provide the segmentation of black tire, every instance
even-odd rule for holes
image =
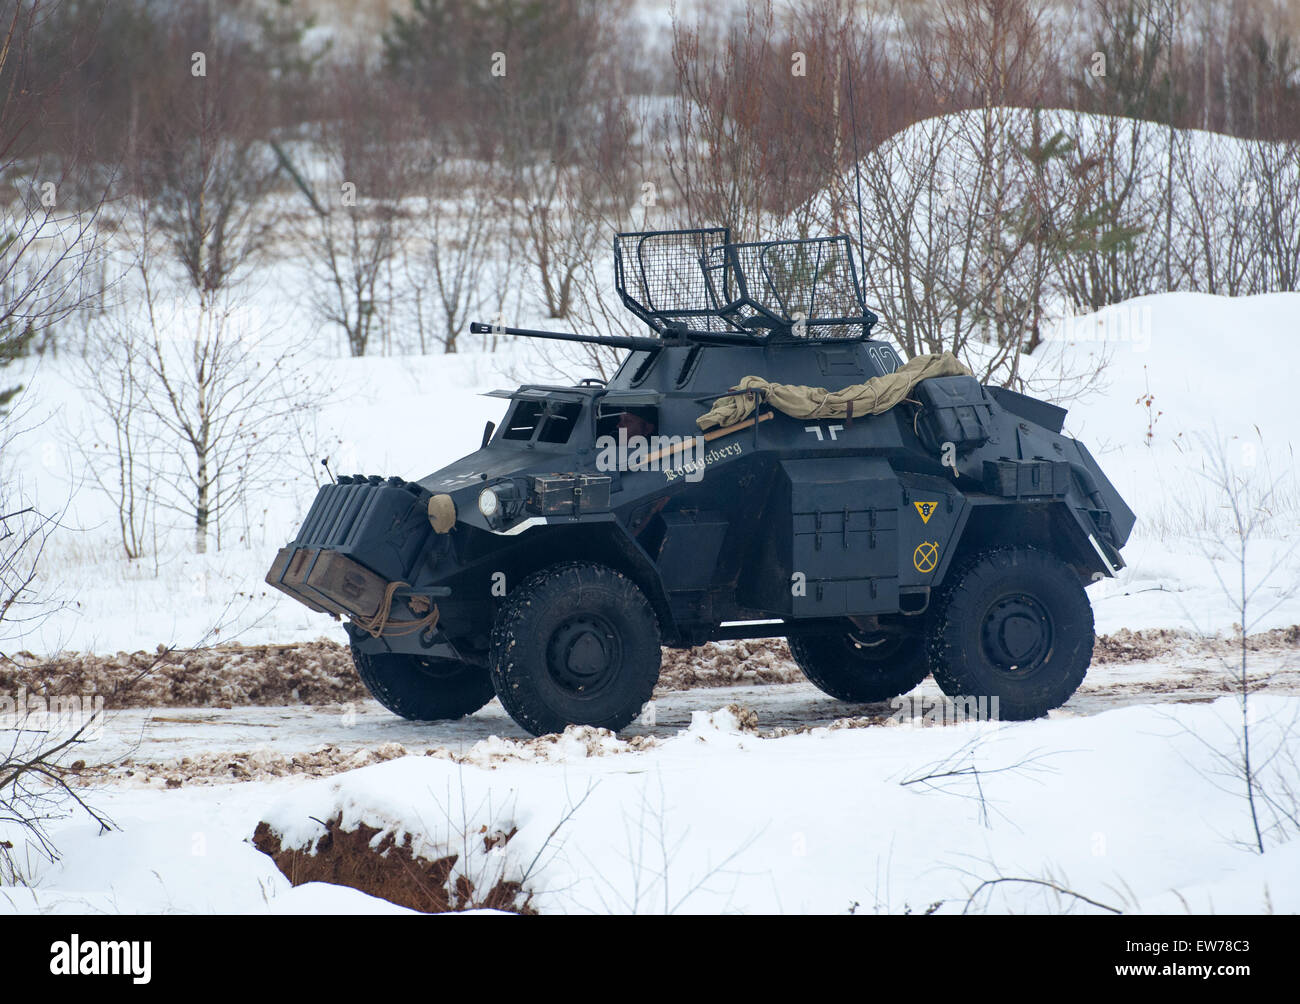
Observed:
[[[791,637],[788,642],[793,657],[809,681],[830,696],[843,701],[865,703],[884,701],[908,692],[921,683],[929,673],[924,634],[915,631],[892,634],[862,635],[851,631],[841,634],[812,635]]]
[[[998,697],[997,718],[1013,721],[1035,719],[1064,704],[1081,684],[1091,661],[1094,641],[1094,615],[1078,574],[1051,553],[1030,547],[1014,547],[980,552],[951,573],[935,601],[929,653],[931,671],[940,688],[950,697]]]
[[[460,661],[399,654],[365,654],[352,647],[352,658],[359,676],[373,697],[387,709],[404,718],[417,721],[454,720],[476,712],[494,697],[490,676],[485,668]]]
[[[661,652],[657,617],[641,590],[621,573],[599,564],[574,562],[556,565],[534,574],[509,593],[493,626],[489,666],[497,695],[515,722],[535,736],[563,730],[569,724],[583,724],[618,730],[630,723],[649,700],[659,675]]]

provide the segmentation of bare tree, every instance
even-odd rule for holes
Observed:
[[[579,2],[561,4],[537,26],[541,36],[519,53],[514,67],[496,81],[493,92],[501,129],[502,151],[509,185],[507,208],[519,215],[522,257],[533,267],[541,288],[544,309],[551,318],[569,318],[575,278],[592,246],[605,235],[590,215],[572,210],[601,197],[599,171],[607,158],[628,152],[611,147],[610,138],[624,128],[622,99],[615,67],[621,48],[619,17],[627,9],[625,3],[599,4]],[[548,40],[557,52],[546,52]]]
[[[1173,139],[1175,166],[1172,200],[1175,227],[1169,238],[1168,252],[1177,287],[1224,295],[1243,295],[1257,275],[1255,263],[1259,261],[1262,230],[1257,224],[1260,195],[1258,183],[1247,181],[1248,142],[1217,136],[1194,137],[1183,133]]]
[[[1160,186],[1153,183],[1155,135],[1151,125],[1139,119],[1111,116],[1097,122],[1089,135],[1078,136],[1079,163],[1089,165],[1089,185],[1083,195],[1085,212],[1093,210],[1111,219],[1114,237],[1100,227],[1082,234],[1058,264],[1058,279],[1062,291],[1076,309],[1093,310],[1159,289],[1159,237],[1147,224],[1159,214]]]
[[[410,127],[409,112],[403,113],[405,97],[394,83],[370,76],[362,63],[350,62],[337,66],[329,78],[325,104],[329,117],[319,125],[316,138],[307,151],[314,168],[302,172],[283,147],[276,152],[311,209],[297,226],[298,238],[309,257],[312,277],[311,301],[318,317],[343,332],[349,353],[364,356],[393,306],[392,268],[409,231],[409,211],[403,200],[411,194],[415,172],[430,154]],[[386,108],[383,115],[374,114],[377,107]]]
[[[468,323],[485,305],[484,276],[492,268],[500,268],[509,257],[509,239],[498,219],[490,170],[476,164],[467,168],[443,167],[435,171],[426,183],[421,211],[412,225],[415,232],[402,255],[407,294],[420,352],[426,354],[433,343],[441,344],[444,353],[454,353],[459,349],[458,339]]]
[[[58,105],[69,76],[84,59],[94,36],[94,24],[81,25],[38,52],[38,42],[47,20],[61,9],[58,0],[5,0],[0,3],[0,174],[13,188],[2,197],[6,218],[0,226],[0,368],[30,349],[59,322],[94,299],[98,291],[89,267],[99,259],[101,251],[96,224],[109,187],[104,173],[92,160],[92,147],[84,133],[65,129],[56,144],[45,134],[44,123]],[[0,415],[18,388],[0,388]]]
[[[46,826],[54,818],[65,814],[69,801],[82,804],[74,775],[68,770],[66,752],[80,740],[88,721],[70,731],[40,715],[33,720],[27,707],[19,707],[15,698],[0,694],[0,825],[12,825],[38,856],[51,860],[57,855]],[[42,511],[11,462],[11,450],[20,432],[11,413],[0,430],[0,661],[12,662],[6,651],[21,648],[28,634],[61,606],[41,579],[41,566],[46,547],[60,526],[61,513]],[[13,840],[0,840],[0,885],[12,884],[24,878]]]
[[[1300,290],[1300,139],[1293,138],[1282,141],[1250,143],[1246,149],[1246,176],[1243,191],[1247,208],[1253,210],[1253,224],[1258,235],[1256,275],[1248,285],[1249,293]]]
[[[384,282],[399,243],[396,233],[399,210],[386,197],[353,204],[349,195],[340,192],[336,202],[314,216],[306,225],[315,231],[309,239],[314,254],[313,265],[315,276],[313,302],[319,318],[342,330],[351,356],[364,356],[372,346],[372,337],[382,324],[382,314],[392,307],[391,291]]]
[[[582,186],[566,191],[560,207],[563,218],[570,220],[591,239],[571,241],[568,317],[575,328],[617,335],[644,335],[641,322],[625,309],[614,294],[612,239],[617,232],[662,227],[669,210],[660,205],[662,177],[658,177],[654,146],[643,141],[653,127],[649,103],[615,89],[602,100],[597,141],[582,164]],[[622,361],[626,352],[604,346],[584,344],[557,344],[540,362],[563,378],[574,380],[594,374],[608,380]]]
[[[776,51],[776,20],[771,0],[747,7],[740,21],[720,24],[715,20],[690,24],[674,15],[672,58],[677,80],[665,159],[688,217],[700,225],[728,225],[736,234],[756,238],[766,235],[766,223],[778,206],[776,189],[764,160],[769,149],[759,137],[770,107],[765,100],[765,80],[770,62],[791,56]]]
[[[145,345],[132,321],[116,312],[96,318],[77,368],[77,384],[94,421],[94,431],[88,438],[86,428],[67,429],[66,437],[83,462],[83,468],[95,487],[112,502],[116,514],[123,554],[129,560],[137,560],[145,555],[150,532],[154,527],[154,507],[156,500],[155,459],[148,454],[156,439],[149,426],[148,379]]]
[[[60,524],[61,512],[47,512],[37,506],[20,477],[16,476],[10,464],[7,449],[12,444],[12,435],[6,435],[0,446],[0,474],[4,479],[4,486],[0,490],[0,643],[6,646],[21,639],[59,607],[59,601],[42,590],[39,572],[45,549]]]
[[[310,404],[303,377],[292,364],[293,348],[276,343],[276,332],[258,328],[242,314],[243,304],[233,288],[206,292],[196,302],[174,292],[184,285],[168,275],[157,245],[162,242],[146,229],[142,232],[133,274],[142,310],[139,316],[107,330],[112,351],[133,364],[131,376],[104,385],[106,394],[117,390],[133,395],[145,417],[139,418],[149,463],[141,474],[158,485],[157,505],[189,517],[196,552],[205,554],[210,530],[215,531],[217,547],[221,547],[223,518],[244,505],[249,493],[264,493],[283,477],[281,449],[290,443]],[[136,470],[135,460],[118,456],[118,470]],[[153,217],[147,206],[138,214],[145,222]],[[125,444],[134,452],[142,445],[133,439]],[[110,410],[126,405],[105,401]],[[124,494],[142,490],[138,484]]]
[[[0,230],[0,368],[28,349],[37,336],[91,301],[98,289],[86,282],[88,266],[100,259],[97,221],[107,193],[107,180],[98,172],[82,132],[65,131],[57,144],[44,132],[44,124],[58,103],[69,75],[79,66],[94,38],[94,24],[80,24],[38,52],[38,42],[47,20],[61,8],[56,0],[6,0],[0,3],[0,175],[14,184],[13,196],[6,199],[8,218]],[[14,443],[23,432],[17,388],[0,388],[0,581],[0,644],[21,637],[58,605],[39,578],[40,560],[63,514],[39,503],[11,461]]]
[[[48,861],[57,860],[59,855],[48,829],[50,823],[67,817],[75,808],[83,811],[105,832],[113,827],[107,816],[90,805],[83,795],[81,773],[84,762],[73,759],[76,750],[89,740],[86,733],[102,723],[102,713],[78,716],[80,720],[60,721],[72,717],[39,712],[34,716],[24,709],[13,713],[13,722],[0,722],[0,824],[14,824],[26,842],[26,849]],[[0,885],[15,884],[26,878],[12,841],[0,841]]]
[[[274,233],[277,220],[267,197],[277,180],[281,167],[267,141],[263,72],[248,56],[238,36],[213,6],[190,4],[180,8],[169,25],[171,50],[184,55],[184,65],[173,68],[179,80],[153,109],[144,114],[136,135],[131,136],[128,155],[134,191],[152,207],[156,232],[165,239],[195,290],[203,297],[226,287],[255,261]]]
[[[1225,662],[1238,703],[1240,717],[1232,748],[1223,750],[1198,733],[1192,735],[1208,749],[1229,789],[1240,793],[1247,807],[1251,831],[1250,845],[1260,854],[1266,853],[1265,835],[1280,828],[1300,828],[1293,781],[1273,765],[1296,757],[1297,725],[1295,719],[1283,724],[1270,748],[1260,749],[1257,738],[1261,724],[1252,713],[1251,699],[1258,681],[1251,668],[1249,636],[1273,610],[1300,591],[1300,583],[1290,580],[1279,581],[1300,544],[1279,545],[1272,541],[1260,572],[1253,559],[1252,544],[1274,524],[1283,491],[1290,485],[1291,475],[1262,479],[1253,464],[1234,465],[1226,442],[1202,436],[1203,476],[1218,506],[1227,511],[1226,525],[1208,528],[1200,543],[1223,596],[1230,602],[1236,619],[1237,655],[1233,662]],[[1242,453],[1253,461],[1258,444],[1244,443]],[[1220,569],[1220,562],[1227,566],[1228,577]]]

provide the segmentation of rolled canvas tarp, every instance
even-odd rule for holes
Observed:
[[[755,410],[759,398],[784,414],[803,419],[843,418],[884,413],[907,398],[917,383],[928,378],[971,374],[949,351],[940,354],[915,356],[895,372],[835,391],[813,387],[775,383],[757,376],[745,376],[733,390],[737,393],[718,399],[709,411],[696,420],[702,430],[732,425],[745,419]]]

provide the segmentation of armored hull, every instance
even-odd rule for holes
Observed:
[[[785,637],[815,683],[845,699],[875,699],[963,655],[1015,675],[1051,677],[1054,658],[1081,679],[1091,652],[1092,624],[1082,586],[1116,572],[1135,518],[1082,443],[1062,433],[1064,410],[961,374],[921,380],[906,400],[877,414],[801,419],[754,393],[747,418],[705,432],[698,420],[747,376],[831,393],[897,374],[903,362],[887,342],[872,339],[864,305],[850,336],[809,337],[786,313],[759,335],[735,322],[686,328],[679,312],[663,311],[658,337],[635,344],[608,385],[530,386],[495,393],[507,403],[503,419],[478,450],[420,480],[346,477],[321,489],[296,538],[278,553],[267,581],[314,609],[342,617],[358,658],[433,693],[441,673],[488,680],[516,719],[536,733],[577,721],[619,728],[637,714],[658,673],[658,644],[680,647],[739,637]],[[946,612],[1009,560],[1014,568],[1003,606],[967,615],[979,623],[955,625]],[[413,717],[445,717],[438,699],[401,701],[377,692],[385,704]],[[1009,685],[1002,704],[1020,718],[1045,710]],[[997,690],[997,676],[967,674],[950,684]],[[635,296],[624,273],[619,291],[643,308],[650,295]],[[549,604],[557,608],[550,620],[530,621]],[[1030,579],[1052,578],[1038,596]],[[584,620],[584,591],[596,598]]]

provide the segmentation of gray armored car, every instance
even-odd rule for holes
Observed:
[[[416,720],[454,719],[475,712],[496,695],[516,722],[535,735],[582,723],[618,730],[636,719],[656,687],[663,645],[680,649],[726,639],[784,637],[807,679],[840,701],[877,702],[907,693],[930,674],[948,696],[988,701],[1003,720],[1033,719],[1069,700],[1087,672],[1095,638],[1086,584],[1116,572],[1135,518],[1083,445],[1062,433],[1065,410],[1007,389],[982,385],[948,354],[902,361],[888,342],[875,339],[847,237],[735,244],[725,228],[619,234],[615,240],[615,281],[623,303],[652,329],[645,337],[603,337],[498,328],[508,334],[591,342],[630,350],[611,380],[493,392],[508,403],[500,427],[489,424],[478,450],[421,480],[347,475],[321,488],[296,538],[278,553],[266,580],[310,608],[344,619],[358,673],[377,700],[399,715]]]

